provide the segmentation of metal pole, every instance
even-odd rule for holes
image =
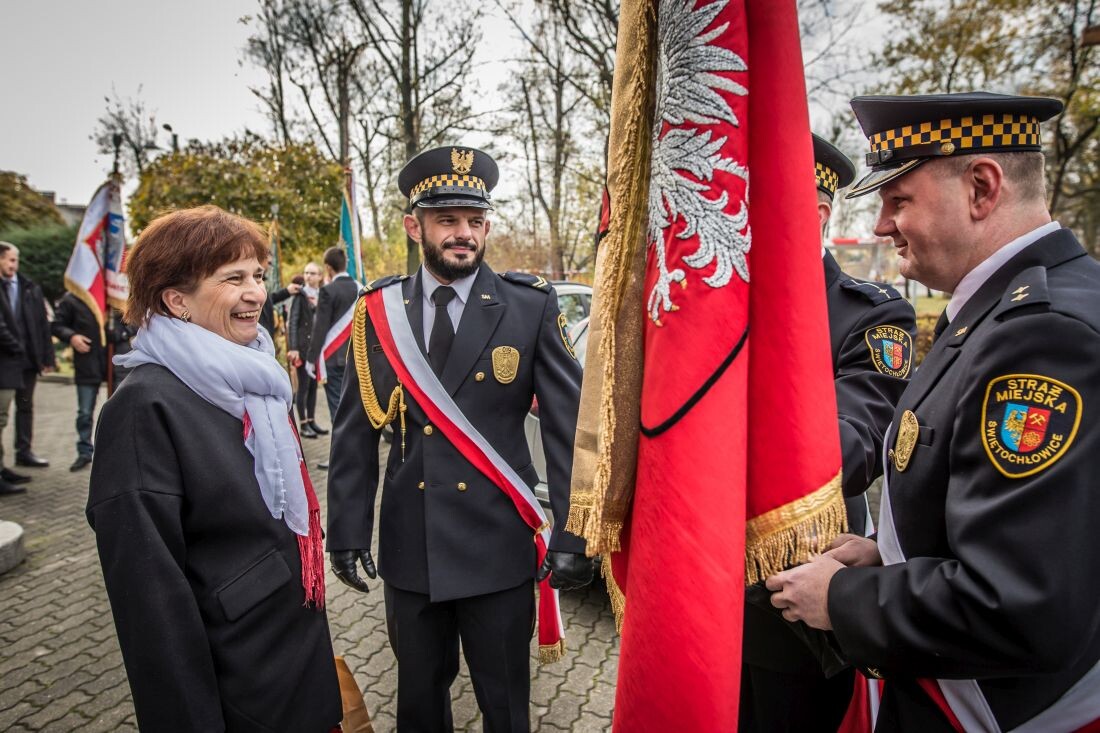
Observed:
[[[119,162],[120,150],[123,138],[121,134],[116,132],[112,136],[112,140],[114,151],[113,160],[112,175],[116,177],[119,173]]]

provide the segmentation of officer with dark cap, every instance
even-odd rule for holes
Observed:
[[[873,480],[882,474],[882,441],[897,402],[911,373],[915,315],[912,306],[888,285],[856,279],[843,272],[832,255],[822,248],[843,462],[843,488],[850,532],[861,537],[872,529],[865,492]],[[739,731],[765,733],[786,731],[836,733],[852,696],[855,672],[850,668],[826,678],[818,659],[784,621],[771,612],[751,604],[746,604]],[[817,135],[813,135],[819,218],[824,241],[835,194],[855,180],[855,167],[839,149]]]
[[[1046,204],[1039,124],[1062,111],[1059,100],[981,93],[858,98],[851,103],[872,147],[866,159],[872,171],[854,186],[849,196],[877,191],[882,201],[875,233],[892,238],[905,276],[953,295],[937,327],[934,345],[901,397],[885,440],[888,450],[877,542],[845,536],[826,555],[766,580],[785,618],[832,631],[848,659],[887,679],[876,731],[1079,731],[1100,729],[1100,536],[1095,526],[1100,510],[1100,423],[1095,414],[1100,401],[1100,263],[1088,256],[1071,232],[1051,220]]]
[[[516,273],[495,274],[483,261],[489,228],[490,194],[500,175],[492,157],[477,149],[448,146],[425,151],[407,163],[397,180],[413,211],[403,219],[407,234],[421,245],[423,265],[413,276],[391,276],[369,284],[357,308],[344,392],[335,417],[330,460],[327,540],[334,572],[341,581],[362,592],[369,590],[356,565],[374,579],[376,572],[370,551],[379,471],[378,442],[382,426],[392,423],[396,431],[383,481],[378,549],[390,640],[398,661],[397,730],[452,731],[449,689],[458,672],[460,640],[487,731],[529,731],[530,647],[535,607],[534,580],[548,577],[553,588],[575,588],[590,583],[594,570],[583,540],[565,531],[581,373],[568,340],[553,288],[541,277]],[[537,568],[535,535],[512,499],[487,474],[467,445],[452,442],[429,416],[428,408],[446,413],[448,401],[462,414],[447,419],[469,422],[468,438],[475,432],[529,488],[538,482],[522,427],[534,397],[538,402],[554,523],[545,562]],[[448,397],[420,405],[385,353],[376,322],[367,311],[370,294],[390,288],[399,292],[416,360],[426,359],[424,396],[445,391]],[[540,648],[541,660],[559,651]]]

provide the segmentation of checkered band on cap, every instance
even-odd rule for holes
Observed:
[[[839,177],[838,173],[820,162],[815,162],[815,168],[816,182],[817,186],[831,195],[834,195],[839,185]]]
[[[486,185],[482,179],[471,175],[452,174],[434,175],[422,181],[412,188],[410,195],[411,200],[415,198],[420,194],[432,188],[443,187],[466,188],[473,189],[485,193],[487,189]]]
[[[951,142],[957,151],[1009,149],[1014,150],[1041,149],[1039,121],[1037,117],[1015,114],[988,114],[978,117],[970,116],[957,119],[946,119],[935,122],[926,122],[885,131],[871,135],[869,139],[872,153],[887,150],[897,151],[917,146]]]

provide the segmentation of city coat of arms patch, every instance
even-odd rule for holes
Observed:
[[[1068,450],[1077,432],[1081,417],[1081,397],[1074,388],[1058,380],[1040,375],[1012,374],[999,377],[991,381],[987,388],[982,417],[982,438],[986,453],[999,472],[1010,478],[1018,478],[1032,475],[1052,465]]]
[[[909,333],[904,329],[890,325],[880,325],[865,331],[865,341],[870,351],[873,364],[879,372],[893,377],[904,378],[909,375],[911,364],[912,350],[912,341]]]

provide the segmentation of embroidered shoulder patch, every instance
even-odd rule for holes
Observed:
[[[566,349],[570,356],[575,360],[577,357],[570,339],[567,333],[568,328],[566,318],[563,314],[559,313],[558,318],[558,324],[561,338]]]
[[[1035,474],[1051,465],[1065,454],[1075,437],[1080,423],[1082,403],[1080,395],[1073,387],[1053,378],[1031,374],[1011,374],[994,378],[987,387],[982,416],[982,440],[988,457],[1001,474],[1010,478],[1020,478]]]
[[[910,335],[905,329],[890,325],[881,325],[868,329],[865,333],[865,340],[870,352],[872,361],[875,367],[879,372],[893,377],[902,378],[908,377],[911,368],[912,342]]]

